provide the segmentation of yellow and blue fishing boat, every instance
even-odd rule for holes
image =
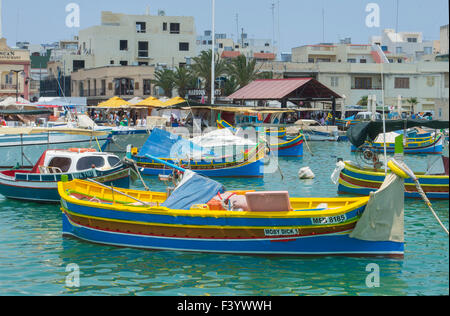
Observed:
[[[344,161],[345,166],[342,170],[339,177],[339,183],[338,192],[341,194],[346,194],[367,195],[379,189],[381,186],[385,178],[385,170],[366,167],[362,167],[351,161]],[[446,165],[441,174],[427,174],[423,172],[415,172],[423,190],[429,199],[449,199],[449,185],[448,162],[448,158],[442,156],[442,159]],[[409,198],[420,199],[421,197],[413,180],[411,179],[405,179],[405,198]]]
[[[393,174],[381,190],[369,197],[351,198],[290,198],[288,192],[227,191],[221,184],[186,170],[184,177],[171,194],[145,191],[115,189],[101,184],[78,180],[58,183],[62,212],[63,234],[91,242],[115,246],[148,249],[215,253],[273,255],[314,255],[379,256],[402,257],[404,252],[403,213],[403,199],[388,198],[404,190],[402,179]],[[380,226],[372,219],[382,214]]]
[[[270,152],[275,154],[279,157],[303,157],[303,151],[304,135],[300,133],[296,136],[290,139],[287,139],[286,134],[286,128],[278,128],[274,130],[266,130],[266,135],[275,137],[269,137],[269,142],[268,146],[270,150]],[[226,128],[234,132],[238,131],[231,124],[223,120],[219,120],[217,123],[218,128]]]
[[[165,165],[159,161],[150,158],[146,155],[151,155],[163,161],[181,166],[192,170],[202,175],[209,177],[255,177],[260,178],[264,176],[264,167],[265,145],[263,142],[256,143],[252,147],[241,150],[238,148],[230,148],[230,154],[226,148],[204,148],[188,140],[181,137],[159,129],[153,129],[147,141],[141,149],[129,153],[129,158],[135,161],[137,165],[141,170],[142,174],[155,176],[162,175],[168,175],[172,173],[172,169],[167,169]]]

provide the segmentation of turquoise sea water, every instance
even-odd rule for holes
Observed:
[[[163,251],[147,251],[96,245],[70,238],[63,238],[61,234],[61,215],[58,205],[43,205],[7,200],[0,196],[0,295],[146,295],[151,296],[210,295],[217,296],[346,295],[449,295],[449,239],[422,201],[405,200],[405,225],[406,251],[404,259],[323,257],[319,258],[283,258],[206,254]],[[292,196],[305,197],[336,197],[337,186],[330,181],[337,157],[354,160],[349,143],[309,142],[313,155],[305,148],[305,157],[300,159],[280,158],[279,163],[283,178],[279,172],[268,175],[263,179],[218,179],[229,189],[288,190]],[[366,286],[366,279],[371,271],[367,272],[366,267],[372,263],[378,264],[380,271],[380,287],[370,288]],[[80,269],[80,287],[70,288],[66,285],[66,279],[71,271],[66,272],[66,266],[76,263]],[[433,202],[433,207],[446,226],[449,227],[449,201]],[[406,156],[406,163],[415,170],[424,170],[431,156]],[[298,170],[308,165],[316,175],[316,179],[303,181],[297,178]],[[150,177],[145,180],[155,190],[163,190],[164,186],[155,178]],[[137,181],[135,187],[142,187]]]

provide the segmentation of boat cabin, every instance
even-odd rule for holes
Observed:
[[[94,168],[98,170],[107,170],[112,169],[121,165],[121,159],[115,155],[109,153],[97,152],[95,150],[85,149],[71,149],[67,150],[47,150],[41,157],[33,169],[32,173],[48,174],[71,173],[80,172],[93,169]]]

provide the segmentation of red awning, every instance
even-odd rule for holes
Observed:
[[[223,51],[221,57],[222,58],[234,58],[239,56],[242,54],[238,51]]]
[[[254,57],[255,59],[259,59],[274,60],[276,58],[275,54],[271,53],[254,53]]]
[[[292,79],[278,79],[256,80],[229,96],[228,98],[235,100],[280,100],[288,98],[295,98],[310,99],[319,98],[321,99],[334,97],[338,99],[342,97],[318,81],[312,78],[294,78]]]

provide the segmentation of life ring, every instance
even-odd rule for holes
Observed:
[[[98,152],[94,149],[86,148],[70,148],[69,151],[72,152],[79,153],[94,152]]]

